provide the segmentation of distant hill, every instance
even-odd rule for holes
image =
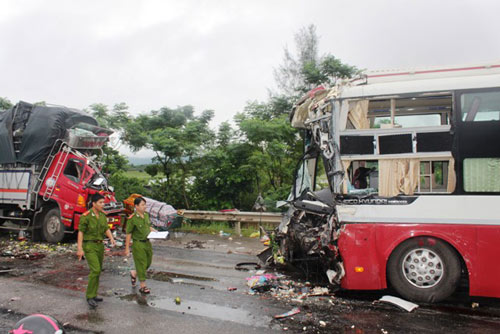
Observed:
[[[152,163],[152,158],[144,157],[131,157],[129,156],[127,157],[130,164],[135,166],[138,165],[147,165]]]

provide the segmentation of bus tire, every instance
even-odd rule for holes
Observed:
[[[42,235],[44,239],[48,242],[55,243],[62,241],[65,235],[65,227],[61,220],[59,208],[52,208],[45,214],[43,219],[42,226]]]
[[[449,245],[442,241],[431,237],[417,237],[406,241],[401,244],[394,250],[389,259],[387,266],[387,270],[389,281],[394,289],[403,297],[410,300],[420,302],[437,302],[445,299],[452,295],[458,286],[461,275],[461,265],[457,253]]]

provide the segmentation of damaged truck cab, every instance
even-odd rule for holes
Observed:
[[[461,280],[467,280],[470,295],[500,297],[500,267],[496,265],[496,256],[500,251],[500,192],[500,64],[481,66],[370,73],[328,89],[318,87],[310,92],[296,104],[290,116],[292,126],[304,129],[304,157],[298,165],[296,181],[289,199],[290,208],[277,231],[281,256],[291,262],[313,257],[320,261],[331,283],[337,283],[346,289],[371,290],[392,287],[405,298],[417,301],[433,302],[445,299],[455,291]]]
[[[105,212],[111,228],[120,224],[120,215],[123,210],[123,204],[116,201],[112,187],[108,186],[106,178],[101,174],[101,168],[96,160],[96,151],[101,151],[102,146],[107,142],[112,131],[97,126],[97,121],[89,115],[79,110],[56,106],[43,106],[20,102],[9,110],[0,113],[0,228],[28,232],[33,236],[51,242],[63,241],[64,236],[77,230],[81,214],[85,213],[91,194],[100,193],[105,197]]]

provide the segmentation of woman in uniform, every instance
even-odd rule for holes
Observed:
[[[126,230],[125,255],[128,256],[130,255],[129,247],[131,238],[133,240],[132,251],[135,266],[135,270],[131,270],[130,274],[132,286],[135,287],[137,277],[140,282],[140,287],[139,291],[143,294],[149,294],[150,290],[146,285],[146,273],[152,262],[152,246],[150,242],[147,238],[148,234],[152,231],[157,231],[151,227],[148,213],[145,212],[146,208],[146,199],[139,197],[134,200],[135,211],[127,220]]]
[[[88,278],[88,284],[86,292],[86,297],[88,305],[92,308],[97,308],[97,302],[101,302],[103,298],[97,297],[100,275],[102,268],[104,253],[104,247],[103,240],[106,235],[108,237],[113,248],[115,245],[115,241],[111,232],[108,226],[107,219],[103,210],[104,206],[104,197],[97,193],[92,195],[91,200],[91,209],[81,215],[78,228],[77,255],[80,261],[84,254],[90,270]]]

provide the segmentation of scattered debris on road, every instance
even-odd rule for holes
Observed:
[[[247,284],[250,288],[250,292],[252,293],[259,292],[264,292],[269,290],[277,285],[276,281],[278,277],[272,274],[265,274],[261,275],[257,275],[247,278]]]
[[[7,240],[0,240],[0,256],[15,259],[38,260],[43,258],[49,254],[57,253],[58,254],[76,251],[76,244],[51,244],[34,242],[25,240],[21,241],[11,239]]]
[[[389,303],[397,306],[408,312],[412,312],[415,308],[418,308],[418,305],[408,301],[402,299],[397,297],[385,295],[377,301]]]
[[[280,319],[292,316],[301,312],[300,308],[296,307],[291,310],[282,314],[276,315],[273,317],[276,319]]]
[[[204,243],[205,245],[205,242],[197,240],[192,240],[188,242],[187,241],[185,248],[189,249],[200,248],[198,249],[203,249],[205,248]]]
[[[4,274],[9,273],[15,270],[13,269],[11,269],[7,267],[0,267],[0,274]]]
[[[236,264],[235,269],[236,270],[245,271],[249,271],[249,269],[245,267],[252,267],[256,270],[259,270],[261,267],[258,263],[254,262],[243,262]]]

